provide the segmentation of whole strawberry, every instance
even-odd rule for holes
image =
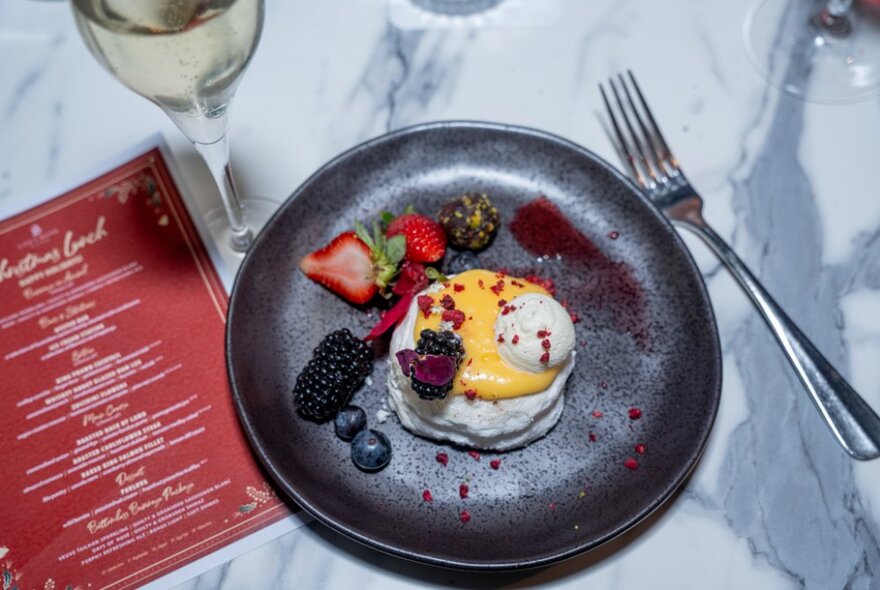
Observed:
[[[430,217],[416,213],[405,213],[388,222],[386,236],[391,237],[399,235],[404,235],[406,242],[405,259],[412,262],[423,263],[430,263],[435,262],[443,258],[446,248],[446,234],[440,225]]]

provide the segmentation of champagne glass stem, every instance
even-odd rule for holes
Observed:
[[[218,187],[229,222],[231,233],[230,246],[236,252],[246,252],[253,240],[253,234],[245,222],[242,206],[236,189],[229,162],[229,145],[227,136],[225,133],[220,139],[212,143],[204,143],[194,142],[194,146],[206,163]]]
[[[829,0],[825,9],[829,15],[837,17],[845,15],[850,9],[853,0]]]
[[[829,0],[823,8],[813,19],[815,24],[818,28],[820,33],[832,37],[842,38],[849,36],[853,29],[851,18],[849,14],[853,0]]]

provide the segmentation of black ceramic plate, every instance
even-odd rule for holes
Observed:
[[[242,424],[257,454],[283,491],[324,524],[383,552],[432,564],[471,569],[500,570],[548,564],[597,546],[633,526],[670,497],[696,463],[712,426],[720,395],[720,351],[713,314],[698,270],[675,231],[635,187],[604,161],[573,143],[538,131],[496,124],[447,122],[409,128],[368,142],[341,155],[313,175],[291,196],[258,237],[238,272],[229,308],[227,348],[229,377]],[[488,193],[505,221],[494,243],[480,256],[486,267],[520,273],[535,271],[555,281],[558,294],[581,319],[577,324],[579,361],[567,385],[564,412],[558,425],[544,438],[523,449],[497,455],[485,453],[476,460],[465,451],[409,435],[393,415],[383,425],[375,418],[384,401],[387,355],[377,359],[371,381],[352,400],[366,409],[372,426],[385,431],[393,446],[393,462],[378,474],[362,473],[351,463],[349,445],[335,437],[332,424],[316,425],[295,415],[290,392],[312,349],[327,332],[344,327],[365,335],[377,316],[353,307],[306,278],[297,269],[298,260],[359,220],[370,220],[383,210],[400,211],[409,203],[432,215],[445,200],[469,191]],[[565,217],[555,220],[550,206],[533,204],[543,194]],[[439,450],[450,455],[446,468],[434,460]],[[469,484],[469,498],[458,496],[461,483]],[[423,501],[423,490],[430,490],[434,502]],[[470,522],[460,522],[462,509],[470,513]],[[630,418],[631,407],[642,411],[639,419]],[[489,464],[495,457],[502,461],[497,471]]]

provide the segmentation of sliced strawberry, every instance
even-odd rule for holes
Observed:
[[[309,254],[301,260],[299,266],[305,275],[349,301],[356,304],[363,304],[370,300],[378,290],[370,248],[353,232],[349,231],[341,234],[332,240],[327,246]]]
[[[405,259],[414,262],[427,263],[439,261],[444,255],[446,248],[446,234],[440,225],[432,219],[424,215],[413,213],[406,213],[390,221],[386,230],[386,236],[390,237],[398,235],[405,235],[406,243]]]

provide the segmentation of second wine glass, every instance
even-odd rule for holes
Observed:
[[[749,58],[760,74],[773,86],[804,100],[821,103],[849,103],[868,99],[880,93],[880,24],[873,19],[864,17],[859,5],[851,0],[758,0],[751,8],[746,18],[744,29],[744,40]]]
[[[223,235],[218,240],[220,247],[238,253],[246,252],[251,243],[255,232],[277,207],[275,202],[259,199],[243,200],[239,197],[229,164],[229,147],[227,135],[229,107],[241,77],[255,50],[262,30],[264,15],[264,0],[72,0],[73,10],[80,32],[90,50],[102,65],[128,87],[161,107],[194,145],[205,161],[216,183],[223,202],[222,211],[209,211],[207,218],[212,233]]]

